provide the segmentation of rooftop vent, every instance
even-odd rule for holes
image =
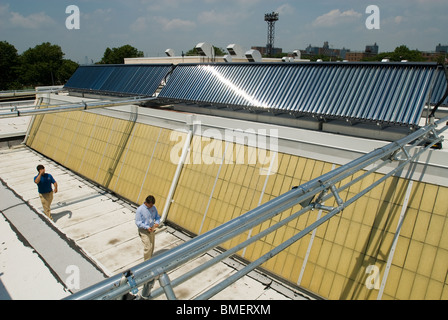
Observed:
[[[301,54],[300,50],[295,50],[294,49],[293,54],[294,59],[301,59]]]
[[[233,55],[225,55],[224,57],[224,61],[229,63],[233,61],[232,56]]]
[[[227,46],[227,49],[230,54],[233,58],[243,58],[245,57],[245,53],[244,51],[239,45],[235,44],[231,44]]]
[[[249,62],[260,62],[262,61],[262,57],[260,52],[258,50],[254,50],[252,49],[245,53],[245,55]]]
[[[208,43],[202,42],[204,43],[201,43],[197,44],[196,49],[201,56],[213,58],[213,53],[214,51],[212,45],[211,45]]]
[[[175,55],[175,51],[172,49],[167,49],[165,52],[165,54],[169,57],[174,57]]]

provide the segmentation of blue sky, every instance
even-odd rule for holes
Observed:
[[[0,0],[0,41],[7,41],[15,46],[20,53],[43,42],[49,42],[60,45],[67,58],[84,64],[85,57],[96,62],[101,59],[107,47],[117,47],[127,44],[135,46],[147,56],[164,56],[165,49],[172,48],[178,55],[193,48],[198,42],[207,42],[225,49],[228,44],[236,43],[248,50],[252,46],[265,46],[267,41],[267,26],[263,14],[275,11],[280,13],[280,20],[276,23],[275,46],[290,52],[297,49],[305,49],[308,45],[321,46],[327,40],[333,48],[347,48],[353,51],[363,51],[366,45],[377,43],[381,51],[392,51],[398,46],[404,44],[410,48],[425,51],[434,51],[437,44],[448,44],[448,21],[447,17],[448,0],[297,0],[293,1],[275,0],[168,0],[161,1],[146,0],[13,0]],[[77,5],[80,10],[80,30],[68,30],[64,24],[69,16],[65,11],[68,5]],[[377,5],[380,13],[380,29],[368,29],[365,22],[371,14],[365,12],[368,5]]]

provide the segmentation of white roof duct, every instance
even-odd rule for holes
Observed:
[[[262,57],[261,53],[257,50],[255,50],[251,49],[245,53],[245,55],[249,62],[260,62],[262,61]]]
[[[229,63],[233,61],[232,55],[226,55],[225,54],[224,59],[225,62],[229,62]]]
[[[167,49],[165,52],[165,54],[169,57],[174,57],[175,55],[175,51],[172,49]]]
[[[198,52],[201,56],[210,57],[210,58],[213,57],[214,53],[214,51],[212,45],[208,43],[204,42],[196,45],[196,48]]]
[[[294,58],[290,57],[283,57],[282,60],[284,62],[294,62]]]
[[[231,44],[227,46],[227,49],[231,56],[235,58],[245,58],[245,51],[237,44]]]
[[[294,50],[293,53],[294,59],[301,59],[301,54],[300,50]]]

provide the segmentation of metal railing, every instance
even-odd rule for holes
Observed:
[[[444,138],[439,134],[448,128],[437,130],[438,126],[448,120],[447,117],[418,130],[406,137],[369,153],[320,177],[294,188],[288,192],[216,228],[134,267],[125,272],[111,277],[91,287],[65,298],[71,300],[118,299],[130,292],[137,293],[140,286],[148,286],[155,281],[159,280],[160,286],[150,294],[148,298],[154,298],[164,293],[168,299],[177,299],[173,288],[264,237],[313,209],[317,209],[327,212],[324,216],[259,258],[198,296],[197,299],[202,300],[210,298],[290,246],[339,213],[367,193],[390,177],[400,172],[404,167],[413,162],[431,147],[442,142]],[[275,224],[199,266],[175,279],[169,279],[169,272],[214,248],[297,205],[301,205],[301,209]],[[362,191],[345,201],[340,197],[340,192],[387,165],[390,171]],[[331,198],[335,199],[336,207],[329,207],[322,204]],[[359,171],[363,173],[344,184],[346,178],[352,176]]]
[[[22,90],[18,90],[0,91],[0,99],[3,98],[19,98],[25,96],[31,96],[36,94],[47,93],[53,93],[61,91],[63,87],[61,86],[48,86],[44,87],[37,87],[33,90],[34,89]]]
[[[84,102],[67,104],[49,105],[39,106],[33,109],[26,108],[26,109],[16,107],[12,108],[8,111],[0,111],[0,118],[9,118],[18,117],[39,115],[55,113],[77,111],[81,111],[93,109],[112,107],[127,105],[142,104],[151,100],[153,100],[156,98],[148,97],[136,97],[132,98],[128,98],[95,102]]]

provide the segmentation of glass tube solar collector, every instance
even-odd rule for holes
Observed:
[[[232,64],[181,64],[175,68],[167,84],[160,93],[159,98],[174,101],[181,101],[203,105],[211,105],[233,107],[241,107],[247,110],[289,114],[297,117],[306,116],[328,119],[339,119],[395,125],[418,126],[426,102],[431,91],[432,101],[440,99],[446,86],[446,80],[441,69],[434,63],[283,63],[234,63]]]
[[[160,85],[172,68],[172,64],[157,64],[153,65],[103,65],[83,66],[79,67],[64,87],[66,89],[79,92],[123,96],[153,96]]]

